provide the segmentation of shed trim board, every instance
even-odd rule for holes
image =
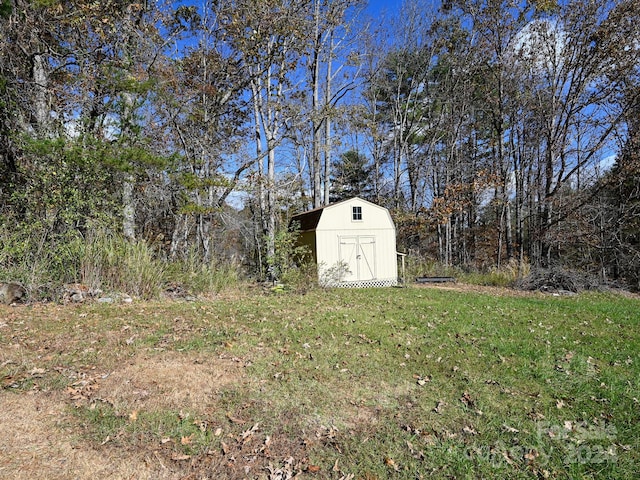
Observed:
[[[290,224],[298,227],[300,232],[299,243],[308,246],[318,267],[318,279],[323,286],[350,287],[394,286],[398,284],[395,227],[389,211],[385,208],[357,197],[295,215]]]

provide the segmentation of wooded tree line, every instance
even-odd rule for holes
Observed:
[[[640,288],[640,30],[640,4],[634,0],[597,1],[593,0],[446,0],[437,8],[430,2],[406,1],[399,13],[380,19],[369,18],[362,0],[205,0],[201,3],[134,1],[1,0],[0,5],[0,136],[1,264],[5,271],[43,255],[53,255],[56,266],[72,260],[67,245],[109,233],[154,246],[158,255],[171,261],[195,254],[203,263],[242,263],[251,274],[263,277],[276,249],[276,236],[293,214],[356,194],[393,209],[401,248],[417,259],[431,259],[444,265],[483,270],[510,264],[544,267],[561,264]]]

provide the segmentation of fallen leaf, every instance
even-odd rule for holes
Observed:
[[[206,431],[208,427],[208,422],[206,421],[202,421],[200,422],[196,420],[192,423],[197,426],[201,432],[206,432]]]
[[[433,410],[434,412],[439,414],[442,413],[442,409],[446,406],[446,402],[442,401],[439,401],[436,406]]]
[[[400,468],[393,459],[389,457],[385,457],[384,461],[385,465],[386,465],[393,468],[396,471],[400,471]]]
[[[226,443],[222,441],[221,444],[222,453],[226,456],[229,452],[229,448],[227,444]]]
[[[539,457],[540,455],[537,450],[533,449],[532,449],[524,455],[525,461],[526,459],[528,463],[531,463],[535,461],[535,459]]]
[[[246,440],[248,436],[249,437],[252,436],[258,429],[260,424],[258,423],[256,423],[249,429],[241,433],[242,438]]]
[[[259,452],[263,452],[268,451],[268,447],[270,446],[271,442],[271,438],[268,434],[264,440],[264,444],[260,447]]]
[[[232,423],[243,424],[247,423],[247,421],[241,419],[233,416],[229,413],[227,413],[227,417]]]
[[[181,455],[177,454],[170,457],[175,461],[181,461],[188,460],[192,457],[189,455],[183,454]]]
[[[135,410],[131,412],[129,416],[130,421],[134,422],[137,420],[138,416],[138,412],[139,411]]]
[[[432,446],[436,444],[436,439],[433,435],[429,434],[428,434],[423,437],[423,442],[428,446]]]
[[[191,436],[186,436],[181,437],[181,444],[183,445],[187,445],[191,444],[193,439],[193,435],[189,435]]]
[[[512,433],[519,433],[519,430],[515,428],[509,426],[505,424],[503,425],[503,429],[505,432]]]
[[[308,469],[307,470],[311,473],[316,473],[320,472],[321,468],[320,466],[314,465],[309,465]]]
[[[543,420],[546,418],[545,415],[539,412],[532,411],[528,413],[528,417],[532,420],[536,421]]]
[[[473,408],[475,405],[475,400],[472,398],[468,392],[464,392],[463,396],[459,399],[465,406],[469,408]]]
[[[507,451],[502,451],[501,453],[503,457],[509,465],[513,466],[515,463]]]
[[[564,401],[562,400],[558,400],[557,399],[556,404],[557,409],[562,409],[565,405]]]

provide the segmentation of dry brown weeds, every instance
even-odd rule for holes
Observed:
[[[112,479],[163,479],[174,478],[169,470],[155,462],[149,461],[148,454],[131,452],[126,453],[103,450],[98,451],[86,444],[79,443],[72,432],[68,430],[69,416],[66,404],[60,393],[56,394],[37,392],[31,395],[7,393],[3,392],[0,396],[0,478],[14,479],[18,480],[107,478]]]
[[[223,387],[238,381],[242,375],[242,369],[238,362],[232,359],[218,358],[203,358],[172,352],[167,352],[159,356],[139,356],[98,382],[94,395],[112,404],[118,413],[126,413],[132,410],[154,411],[187,409],[196,413],[206,413],[208,409],[214,406],[217,391]]]
[[[137,449],[113,447],[106,440],[104,445],[94,445],[84,440],[71,412],[72,408],[90,404],[98,399],[113,405],[116,413],[127,416],[136,411],[190,410],[196,414],[215,407],[215,391],[241,379],[242,369],[234,359],[204,359],[168,351],[158,356],[138,357],[107,375],[89,377],[64,391],[39,391],[15,393],[7,390],[0,391],[0,478],[25,479],[86,479],[97,478],[120,479],[175,479],[188,478],[188,471],[203,470],[210,472],[231,470],[226,465],[218,466],[215,456],[195,459],[186,462],[172,461],[174,453],[159,445],[139,445]]]

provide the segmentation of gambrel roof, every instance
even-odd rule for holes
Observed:
[[[326,211],[334,208],[348,202],[357,202],[363,205],[368,205],[381,212],[385,212],[389,219],[391,225],[393,225],[387,209],[359,197],[352,197],[332,204],[320,207],[295,215],[291,218],[290,225],[298,224],[300,233],[313,231],[317,229],[320,223],[321,218]]]

